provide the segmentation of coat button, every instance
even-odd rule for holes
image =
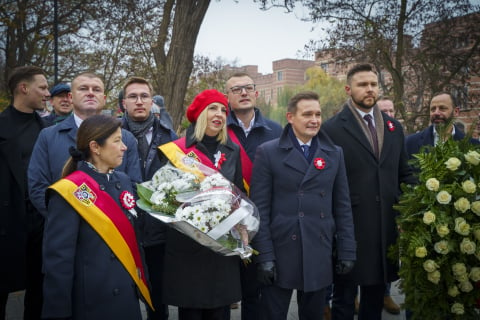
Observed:
[[[376,202],[380,202],[380,196],[378,195],[376,195]]]
[[[120,190],[121,188],[121,183],[120,182],[116,182],[115,185],[116,189]]]
[[[324,218],[325,216],[323,212],[321,212],[320,215],[321,218]]]
[[[114,296],[119,295],[120,291],[118,288],[116,288],[112,290],[112,292]]]
[[[101,185],[99,186],[100,190],[104,191],[105,190],[105,186],[103,185]]]
[[[298,239],[297,238],[297,236],[296,235],[292,235],[291,239],[294,240]]]
[[[115,260],[116,258],[115,254],[113,253],[111,253],[111,260]]]
[[[299,212],[299,216],[301,217],[304,217],[304,212]]]
[[[299,197],[303,197],[304,193],[303,191],[299,191],[298,194]]]

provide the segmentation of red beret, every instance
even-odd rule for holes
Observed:
[[[209,105],[215,102],[222,104],[227,108],[227,116],[229,111],[228,108],[228,102],[224,94],[214,89],[208,89],[203,91],[196,96],[191,104],[187,109],[186,114],[188,120],[192,123],[196,122],[201,112]]]

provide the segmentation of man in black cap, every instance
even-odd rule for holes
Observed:
[[[73,104],[71,102],[71,98],[69,94],[71,90],[69,85],[64,83],[59,83],[53,87],[51,91],[50,102],[53,108],[52,112],[44,118],[47,126],[51,126],[56,124],[62,121],[68,117],[72,112],[73,108]]]

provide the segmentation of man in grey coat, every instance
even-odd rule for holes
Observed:
[[[260,252],[256,258],[259,280],[265,285],[261,290],[261,302],[263,317],[267,319],[287,319],[288,309],[292,291],[297,290],[299,319],[322,319],[325,300],[325,288],[333,282],[333,252],[336,241],[336,273],[349,273],[356,259],[352,214],[342,149],[333,144],[327,136],[320,132],[321,120],[321,110],[317,94],[313,92],[303,92],[292,97],[288,104],[287,117],[289,123],[285,126],[281,137],[258,146],[254,163],[251,184],[251,197],[260,212],[260,228],[251,245]]]

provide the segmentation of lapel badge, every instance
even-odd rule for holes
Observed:
[[[392,121],[388,120],[387,122],[387,126],[389,131],[392,132],[395,130],[395,127]]]
[[[324,159],[322,158],[315,158],[314,161],[314,166],[319,170],[321,170],[325,168],[326,163]]]

